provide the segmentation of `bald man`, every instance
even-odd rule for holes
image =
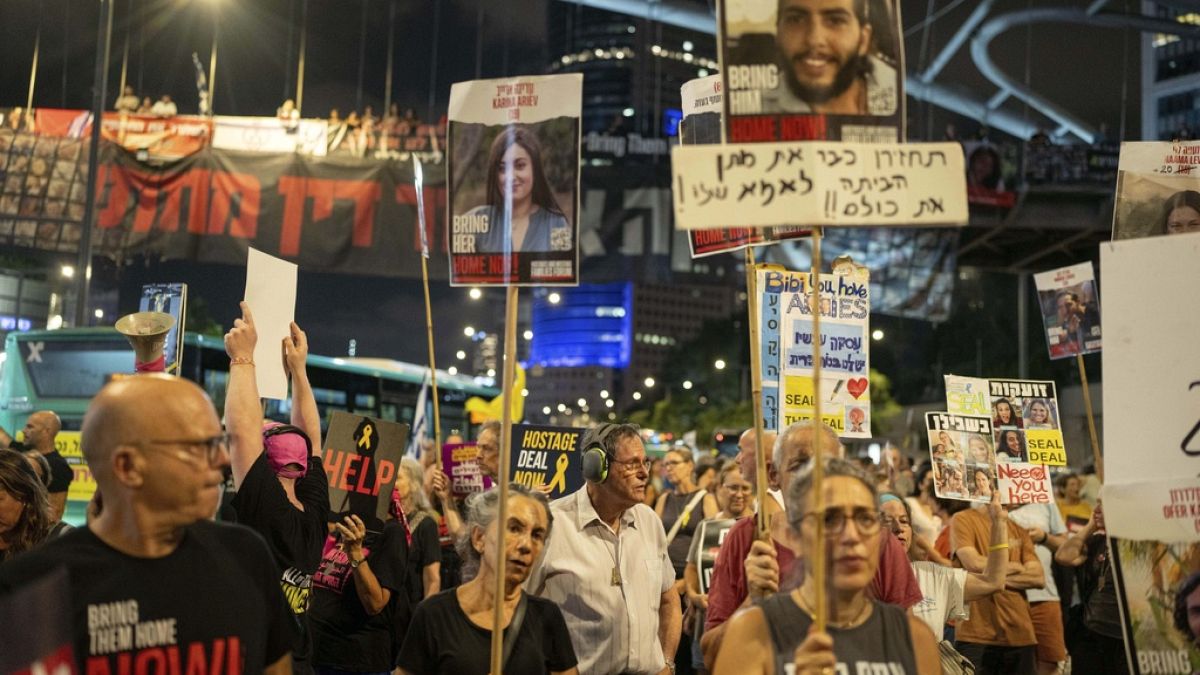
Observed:
[[[61,521],[65,508],[69,486],[73,478],[73,471],[70,465],[55,448],[56,437],[61,429],[60,418],[53,411],[39,411],[33,413],[28,417],[23,430],[23,442],[18,442],[0,428],[0,447],[9,447],[18,451],[35,450],[45,457],[51,469],[50,480],[47,487],[53,522]]]
[[[224,469],[229,463],[228,444],[213,406],[203,390],[187,380],[164,375],[147,374],[110,383],[95,396],[85,416],[82,433],[83,451],[103,497],[103,507],[90,523],[0,566],[0,594],[21,587],[57,568],[66,568],[71,588],[71,633],[78,672],[99,673],[137,672],[230,672],[289,675],[297,627],[281,591],[271,554],[262,538],[246,527],[210,522],[219,502]]]

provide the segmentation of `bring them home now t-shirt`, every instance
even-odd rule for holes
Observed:
[[[202,521],[187,526],[175,551],[161,558],[137,558],[115,550],[86,528],[76,529],[0,566],[0,594],[11,591],[61,566],[68,571],[74,658],[80,675],[142,675],[202,673],[206,675],[255,675],[288,654],[295,646],[298,628],[278,585],[278,576],[267,546],[257,534],[243,526]]]

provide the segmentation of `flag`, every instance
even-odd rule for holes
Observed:
[[[427,410],[429,403],[428,397],[429,389],[429,375],[427,374],[423,377],[422,386],[415,407],[410,436],[410,445],[406,454],[420,461],[422,441],[426,439],[429,424],[428,419],[429,415]]]

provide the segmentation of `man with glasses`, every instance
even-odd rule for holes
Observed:
[[[82,425],[82,448],[103,499],[103,507],[85,528],[76,529],[0,567],[0,594],[18,588],[60,567],[66,570],[71,591],[70,616],[73,654],[78,672],[225,672],[289,674],[297,628],[278,584],[278,571],[262,538],[245,527],[211,522],[229,461],[228,445],[212,402],[197,385],[181,378],[148,373],[106,385],[91,402]]]
[[[674,571],[667,553],[665,533],[660,520],[644,502],[650,463],[637,427],[629,424],[605,424],[586,433],[583,446],[591,456],[584,459],[586,487],[551,504],[555,524],[542,555],[525,585],[528,592],[554,601],[563,612],[579,662],[579,672],[600,675],[673,673],[675,664],[668,660],[677,650],[681,627],[679,596],[673,589]]]
[[[796,564],[797,554],[783,508],[771,515],[770,542],[755,540],[755,519],[747,518],[734,525],[727,535],[718,555],[709,592],[708,612],[702,644],[706,663],[711,666],[715,661],[728,620],[739,608],[750,605],[752,601],[795,586],[799,569]],[[886,531],[880,544],[880,561],[869,590],[875,599],[908,609],[923,598],[902,545],[890,532]],[[792,424],[777,437],[773,450],[773,462],[769,469],[772,479],[786,492],[793,478],[813,457],[813,423],[803,419]],[[823,456],[842,457],[844,449],[832,427],[821,424]]]
[[[302,629],[302,640],[294,656],[296,673],[309,673],[312,648],[308,619],[313,576],[321,563],[330,512],[327,477],[319,452],[321,445],[320,418],[315,398],[306,373],[307,337],[294,321],[282,346],[282,359],[292,387],[291,424],[264,423],[253,358],[257,335],[250,306],[242,302],[242,315],[225,336],[225,346],[230,359],[230,374],[225,406],[225,419],[234,442],[231,459],[234,484],[237,492],[232,501],[239,522],[255,530],[267,540],[279,568],[279,583]]]

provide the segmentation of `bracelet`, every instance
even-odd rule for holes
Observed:
[[[1006,541],[1005,543],[997,544],[989,546],[988,550],[991,552],[1010,548],[1009,544]]]
[[[234,357],[230,359],[230,366],[241,365],[249,365],[253,366],[254,364],[252,357]]]

